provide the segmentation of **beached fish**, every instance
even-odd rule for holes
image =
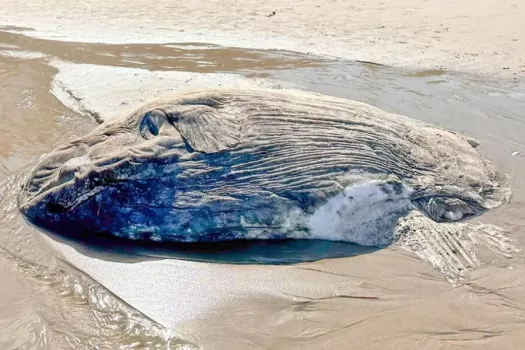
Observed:
[[[477,141],[422,122],[380,110],[364,103],[299,91],[206,89],[177,94],[168,99],[151,102],[126,115],[105,122],[83,138],[72,141],[42,158],[30,174],[19,196],[19,208],[30,222],[49,231],[70,235],[110,235],[133,240],[203,242],[243,239],[281,239],[285,238],[341,240],[382,247],[398,242],[416,252],[446,274],[457,275],[466,267],[478,264],[473,248],[481,240],[489,243],[493,250],[508,253],[513,249],[506,241],[506,235],[493,226],[456,223],[509,201],[510,195],[507,178],[495,165],[481,157],[475,149]]]

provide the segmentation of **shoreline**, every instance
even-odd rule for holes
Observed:
[[[454,72],[465,72],[496,79],[522,81],[525,76],[525,31],[516,30],[525,19],[525,3],[512,0],[502,3],[495,0],[483,0],[474,8],[468,4],[458,4],[451,0],[421,5],[417,0],[405,0],[401,2],[372,0],[348,3],[341,0],[319,5],[311,0],[298,1],[292,9],[284,0],[274,1],[271,6],[251,0],[243,0],[242,4],[232,0],[221,1],[213,0],[204,8],[187,3],[174,5],[165,0],[146,5],[145,0],[79,4],[72,8],[66,0],[57,0],[51,3],[34,0],[28,1],[22,15],[15,0],[6,0],[0,18],[0,28],[34,37],[60,41],[77,41],[113,44],[124,43],[212,43],[224,46],[257,49],[285,50],[334,58],[372,62],[402,68],[439,69]],[[107,14],[120,13],[119,18],[109,18]]]

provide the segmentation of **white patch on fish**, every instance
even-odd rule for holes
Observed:
[[[391,244],[393,237],[391,229],[397,220],[399,213],[405,212],[413,208],[410,198],[413,189],[401,183],[397,184],[398,190],[394,189],[393,185],[379,181],[370,181],[345,188],[344,192],[329,199],[327,203],[318,208],[308,220],[308,226],[312,234],[312,238],[331,240],[341,240],[353,242],[365,246],[377,245],[381,246]]]

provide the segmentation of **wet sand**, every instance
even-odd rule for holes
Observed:
[[[83,274],[56,259],[56,252],[28,227],[17,212],[16,196],[24,167],[39,158],[42,153],[51,150],[65,139],[85,134],[97,124],[88,118],[80,117],[66,108],[49,93],[53,76],[58,71],[39,59],[0,58],[0,180],[0,295],[2,299],[0,310],[0,349],[85,349],[113,344],[126,344],[136,342],[139,346],[149,342],[167,344],[171,341],[165,330],[138,314]],[[137,341],[128,329],[133,329],[133,333],[142,338]]]
[[[60,243],[25,225],[16,211],[17,186],[28,166],[57,145],[96,127],[95,117],[110,118],[112,110],[124,110],[140,100],[174,91],[164,80],[173,81],[177,89],[186,87],[189,79],[197,84],[259,84],[276,88],[292,86],[352,98],[465,133],[480,140],[483,154],[498,163],[511,178],[513,202],[481,217],[480,221],[497,224],[512,232],[518,248],[525,248],[525,187],[521,175],[525,169],[525,144],[522,137],[525,131],[525,86],[433,70],[398,70],[371,64],[328,60],[289,53],[222,48],[210,44],[132,45],[110,45],[33,39],[24,35],[0,33],[0,126],[0,246],[0,270],[1,290],[0,323],[9,331],[0,333],[1,349],[36,348],[155,348],[200,347],[210,349],[378,348],[522,348],[525,316],[525,256],[520,252],[509,260],[486,253],[482,258],[486,265],[467,274],[465,282],[453,285],[414,255],[396,248],[363,253],[357,256],[288,265],[246,265],[218,264],[96,252],[88,246]],[[107,9],[102,6],[92,10],[102,16]],[[73,14],[80,9],[67,9]]]

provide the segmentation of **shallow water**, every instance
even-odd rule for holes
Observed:
[[[389,111],[396,112],[468,134],[480,140],[482,152],[497,163],[509,174],[514,195],[511,203],[482,216],[481,221],[497,224],[512,232],[521,249],[525,235],[525,188],[522,174],[525,169],[525,85],[516,83],[494,82],[466,75],[437,71],[407,71],[374,64],[321,59],[282,51],[276,52],[224,48],[210,44],[132,45],[114,45],[71,43],[29,38],[20,34],[0,33],[0,278],[3,282],[0,291],[0,349],[138,348],[323,348],[341,348],[343,344],[402,347],[413,343],[428,347],[482,346],[495,348],[504,343],[509,349],[518,344],[525,320],[525,283],[523,254],[517,254],[512,261],[495,261],[471,275],[468,283],[454,287],[409,253],[394,250],[360,251],[358,256],[278,267],[249,267],[191,263],[192,268],[209,271],[208,277],[190,276],[195,282],[194,291],[184,291],[173,285],[173,295],[182,298],[210,285],[217,286],[216,301],[231,289],[220,290],[220,279],[231,280],[233,275],[261,275],[248,282],[255,291],[271,279],[283,279],[258,296],[251,292],[234,305],[217,305],[219,311],[197,317],[192,313],[181,323],[160,322],[144,316],[95,281],[60,258],[44,236],[24,223],[16,209],[16,194],[24,173],[41,155],[67,140],[84,134],[97,125],[92,119],[67,109],[49,91],[57,69],[50,65],[51,60],[111,67],[140,68],[159,71],[183,70],[198,73],[236,73],[366,102]],[[294,243],[275,253],[275,248],[249,247],[226,259],[216,257],[206,249],[198,254],[161,252],[160,256],[233,262],[291,262],[315,258],[353,255],[346,245],[329,245],[329,255],[319,255],[319,245],[307,251],[302,243]],[[153,259],[150,252],[130,251],[142,257],[132,257],[128,249],[126,257],[134,262]],[[108,84],[104,93],[110,98],[128,93]],[[77,99],[87,98],[76,92]],[[69,87],[74,91],[75,81]]]

